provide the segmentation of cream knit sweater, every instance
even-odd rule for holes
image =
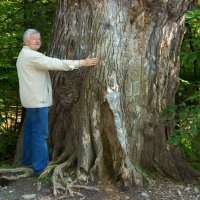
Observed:
[[[84,60],[61,60],[56,58],[52,58],[31,49],[27,46],[24,46],[19,54],[16,65],[17,65],[17,70],[19,81],[20,98],[23,107],[28,108],[33,108],[48,107],[52,105],[52,89],[51,82],[48,70],[58,70],[67,71],[77,69],[82,66],[84,66]]]

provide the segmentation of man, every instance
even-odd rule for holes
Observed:
[[[48,107],[52,105],[52,89],[51,82],[48,70],[60,70],[67,71],[77,69],[83,66],[89,67],[90,66],[94,66],[99,63],[99,59],[95,58],[88,58],[84,60],[62,60],[55,58],[48,57],[41,53],[37,52],[41,45],[40,33],[34,29],[28,29],[24,34],[23,38],[25,47],[24,45],[19,55],[17,61],[17,70],[19,81],[20,97],[22,105],[26,109],[26,114],[24,124],[24,133],[23,144],[22,159],[21,164],[24,166],[28,166],[32,165],[33,169],[36,174],[39,174],[44,171],[48,164],[49,160],[48,149],[47,145],[46,140],[48,136]]]

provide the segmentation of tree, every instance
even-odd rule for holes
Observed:
[[[160,115],[167,105],[174,104],[175,94],[178,84],[179,62],[178,54],[185,31],[184,22],[184,15],[191,1],[178,0],[170,1],[159,1],[143,0],[127,1],[123,0],[95,1],[91,0],[85,1],[72,1],[64,0],[58,2],[57,11],[48,55],[65,59],[83,59],[89,55],[98,57],[102,60],[98,67],[68,72],[55,72],[51,74],[54,92],[54,104],[50,111],[50,142],[52,159],[59,163],[66,161],[72,166],[77,166],[77,172],[80,179],[89,176],[101,178],[108,177],[125,186],[142,183],[142,173],[143,169],[151,170],[156,168],[161,173],[177,179],[183,179],[193,176],[193,170],[184,162],[184,157],[178,148],[168,145],[167,141],[174,130],[174,124],[166,125]]]

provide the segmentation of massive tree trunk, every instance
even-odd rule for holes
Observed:
[[[50,123],[49,127],[50,133],[50,143],[52,159],[61,164],[75,154],[72,164],[77,168],[78,176],[84,177],[89,175],[100,179],[106,177],[124,184],[142,184],[142,169],[158,169],[162,173],[175,178],[181,179],[191,176],[191,171],[184,161],[184,157],[177,148],[167,145],[167,141],[174,129],[174,125],[165,125],[160,115],[167,105],[174,104],[175,94],[178,83],[179,61],[178,56],[182,39],[185,31],[184,22],[184,14],[189,4],[189,0],[135,0],[131,1],[125,0],[60,0],[58,4],[54,26],[48,54],[53,57],[64,59],[84,59],[89,55],[100,58],[101,62],[98,66],[87,69],[83,68],[72,72],[53,72],[51,75],[54,92],[54,104],[50,111]]]

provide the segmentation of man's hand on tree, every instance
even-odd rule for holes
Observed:
[[[98,64],[99,63],[99,59],[97,58],[90,58],[90,56],[88,56],[84,61],[84,66],[89,67],[90,66],[94,66]]]

